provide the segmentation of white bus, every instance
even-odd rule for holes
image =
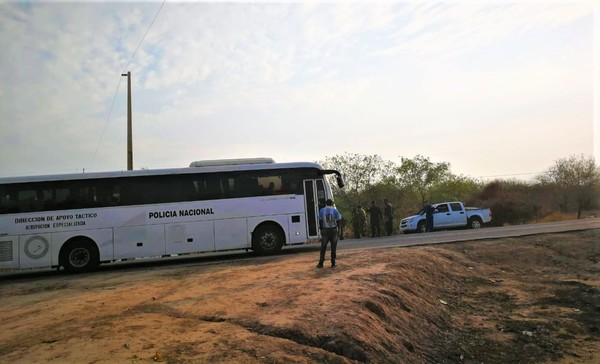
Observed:
[[[274,254],[285,245],[302,244],[319,238],[318,210],[332,194],[326,175],[335,175],[339,188],[343,187],[343,179],[338,171],[324,169],[316,163],[275,163],[268,158],[195,162],[188,168],[5,178],[0,178],[0,270],[43,268],[63,268],[69,271],[80,272],[93,270],[101,263],[147,257],[160,257],[193,253],[246,249],[261,254]]]

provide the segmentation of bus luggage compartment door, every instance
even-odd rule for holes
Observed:
[[[114,259],[136,258],[145,257],[153,257],[165,255],[165,240],[164,225],[158,225],[137,226],[116,228],[114,232],[115,236],[114,241]]]
[[[35,234],[33,235],[23,235],[19,236],[19,254],[20,268],[30,268],[51,267],[51,238],[50,234]]]
[[[246,248],[250,247],[248,239],[248,227],[246,218],[234,218],[236,219],[216,220],[214,221],[215,241],[215,250],[226,250]]]
[[[215,247],[214,230],[213,221],[199,221],[195,222],[169,224],[165,225],[165,229],[167,249],[167,254],[178,254],[200,252],[214,251]]]

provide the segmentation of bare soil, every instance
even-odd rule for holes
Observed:
[[[338,267],[315,269],[318,251],[214,264],[199,261],[108,270],[82,275],[46,275],[3,279],[0,283],[0,363],[150,363],[469,363],[600,363],[600,229],[587,231],[420,247],[338,251]]]

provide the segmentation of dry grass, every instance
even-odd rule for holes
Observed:
[[[600,229],[574,233],[552,234],[421,247],[338,251],[338,267],[315,269],[318,251],[207,265],[199,264],[166,265],[107,270],[85,275],[58,275],[0,281],[0,363],[147,363],[158,361],[173,363],[554,363],[600,363]]]

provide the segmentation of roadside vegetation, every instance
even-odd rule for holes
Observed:
[[[594,216],[600,207],[600,167],[591,156],[575,155],[557,160],[548,170],[528,181],[513,179],[498,179],[490,181],[484,181],[471,177],[452,173],[450,162],[432,162],[428,157],[417,155],[412,158],[402,157],[400,164],[385,160],[377,155],[364,155],[347,153],[326,158],[320,162],[324,167],[338,169],[345,177],[346,187],[342,190],[333,187],[337,206],[347,220],[346,226],[350,229],[353,207],[359,204],[367,208],[373,200],[381,207],[383,199],[388,198],[394,207],[394,229],[397,230],[398,221],[404,217],[419,211],[425,202],[462,201],[468,206],[488,207],[492,209],[493,219],[491,225],[498,226],[540,222],[549,222]]]

